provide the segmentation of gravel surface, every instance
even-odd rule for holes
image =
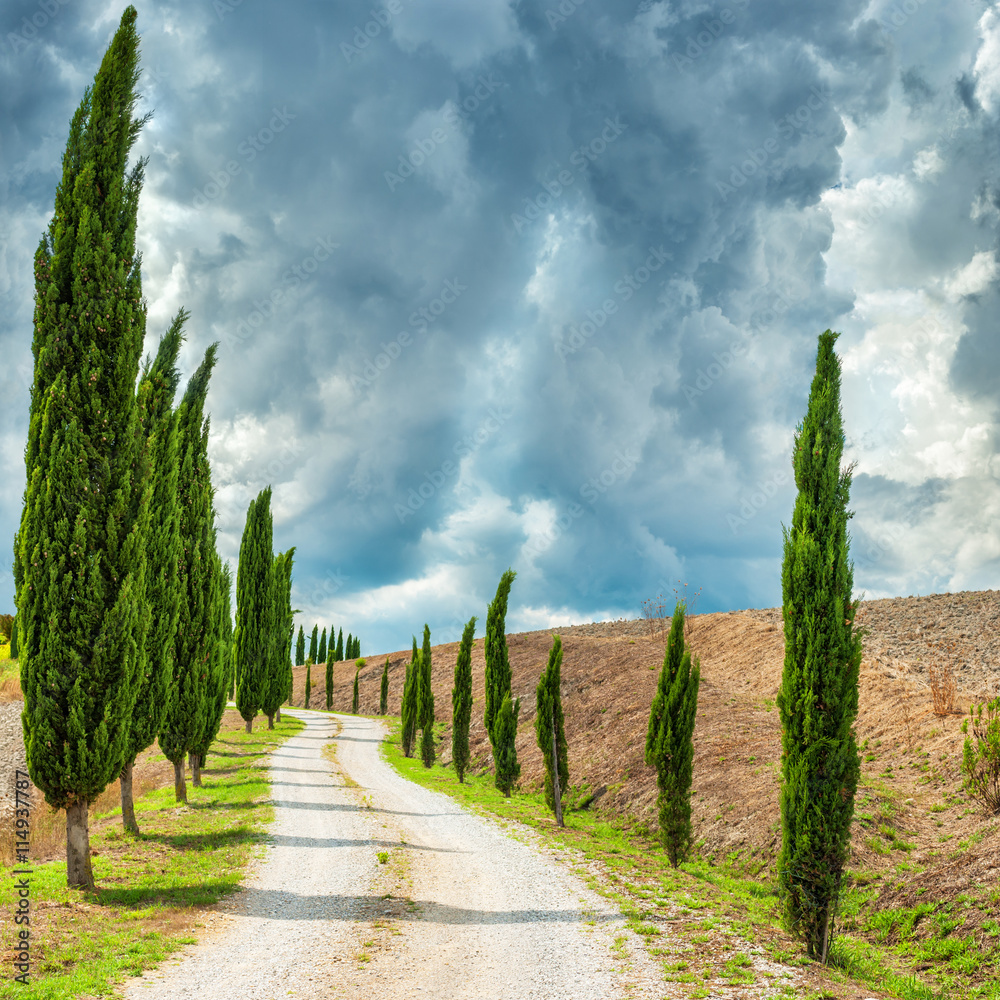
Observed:
[[[379,758],[382,724],[366,718],[291,712],[306,721],[308,728],[275,751],[271,761],[275,814],[267,857],[255,865],[246,889],[230,898],[200,944],[186,947],[179,958],[125,986],[125,998],[217,998],[336,997],[381,1000],[416,995],[450,998],[602,1000],[618,997],[664,997],[663,977],[615,908],[545,853],[511,838],[495,823],[472,815],[449,798],[407,782]],[[339,723],[335,765],[321,752]]]

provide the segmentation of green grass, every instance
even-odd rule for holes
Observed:
[[[0,996],[49,1000],[86,996],[111,996],[115,983],[154,967],[184,943],[190,943],[199,908],[213,904],[238,888],[246,865],[265,840],[264,826],[273,818],[266,765],[269,752],[304,726],[299,721],[287,716],[270,733],[265,726],[251,733],[223,731],[209,754],[201,789],[188,785],[188,807],[176,805],[172,786],[148,793],[135,802],[136,816],[142,833],[137,839],[123,832],[119,821],[95,831],[97,817],[91,817],[91,844],[96,891],[84,892],[67,889],[65,860],[31,866],[32,976],[28,986],[10,981],[10,968],[5,969]],[[0,874],[8,885],[12,877],[9,867]]]

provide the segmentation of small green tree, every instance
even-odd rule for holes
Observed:
[[[809,957],[826,962],[843,872],[847,859],[860,761],[853,727],[858,708],[858,681],[864,631],[853,627],[858,604],[852,600],[853,568],[849,560],[847,525],[851,467],[842,471],[840,465],[845,440],[840,409],[840,363],[833,349],[838,335],[828,330],[819,336],[816,368],[805,417],[794,438],[793,467],[798,490],[790,530],[783,528],[784,546],[782,577],[785,656],[781,686],[776,700],[782,725],[781,848],[777,864],[785,928],[806,942]]]
[[[319,644],[318,657],[317,663],[326,663],[327,659],[327,632],[325,626],[322,631]]]
[[[311,657],[307,657],[306,662],[306,675],[303,706],[306,710],[309,708],[311,689],[311,667],[313,662]]]
[[[401,710],[402,724],[401,742],[404,756],[408,757],[412,756],[413,744],[419,721],[419,678],[421,673],[420,658],[420,652],[416,647],[415,636],[411,663],[407,666]]]
[[[339,663],[345,659],[343,633],[342,628],[338,631],[338,635],[336,649],[336,658]]]
[[[425,767],[431,767],[435,759],[435,748],[433,732],[435,717],[434,699],[432,687],[430,628],[425,624],[422,649],[420,659],[421,667],[419,693],[419,724],[422,732],[421,743],[421,756]]]
[[[355,637],[354,642],[354,657],[361,657],[361,645],[359,637]]]
[[[652,703],[646,741],[645,758],[647,764],[657,768],[659,824],[659,837],[673,867],[677,867],[689,852],[692,836],[690,800],[693,762],[693,737],[700,680],[700,664],[686,647],[684,636],[685,602],[678,602],[675,608],[657,690]]]
[[[326,708],[329,712],[332,708],[333,684],[333,665],[334,667],[333,655],[329,655],[325,662],[325,698]]]
[[[320,662],[318,659],[318,625],[314,625],[310,638],[309,657],[314,664]]]
[[[349,633],[348,637],[346,641],[346,657],[349,659],[354,657],[354,643],[352,635]]]
[[[380,696],[380,703],[379,714],[384,717],[387,713],[389,682],[388,670],[389,666],[389,658],[387,655],[381,679]]]
[[[510,588],[517,574],[509,569],[502,574],[495,596],[488,609],[484,651],[485,655],[485,704],[484,723],[495,752],[494,719],[505,694],[509,694],[511,690],[511,675],[505,631],[505,619]]]
[[[456,663],[452,696],[453,708],[452,741],[452,759],[460,783],[464,782],[464,775],[469,765],[470,757],[469,734],[473,699],[472,694],[472,681],[471,654],[477,617],[473,616],[465,626]]]
[[[272,599],[273,631],[269,637],[266,649],[268,661],[260,709],[268,717],[268,730],[273,730],[276,715],[280,719],[280,706],[286,700],[289,686],[287,674],[290,651],[290,632],[294,613],[291,607],[291,576],[295,547],[274,557],[272,567]]]
[[[969,717],[963,720],[962,731],[965,736],[961,769],[963,773],[965,790],[979,799],[991,814],[1000,814],[1000,696],[984,704],[973,703],[969,709]],[[972,729],[972,739],[968,735],[970,724]]]
[[[505,695],[494,721],[495,731],[494,753],[496,772],[496,787],[509,798],[513,786],[519,777],[521,768],[517,758],[515,741],[520,703],[520,698],[512,701],[509,693]]]
[[[356,667],[356,672],[353,685],[352,706],[351,713],[357,715],[359,712],[359,681],[360,669],[365,665],[363,660],[358,660]]]
[[[561,703],[560,678],[563,653],[560,635],[554,635],[547,666],[540,678],[536,693],[537,705],[535,726],[538,745],[542,753],[546,768],[545,791],[546,802],[553,811],[558,825],[563,826],[562,794],[568,786],[568,754],[564,728],[564,717]]]
[[[300,625],[298,637],[296,644],[296,653],[295,666],[304,665],[306,653],[305,652],[305,637],[303,627]]]

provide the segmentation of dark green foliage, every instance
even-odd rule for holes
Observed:
[[[432,660],[429,625],[425,624],[422,649],[420,657],[420,681],[418,690],[419,714],[419,725],[422,731],[421,746],[421,756],[425,767],[431,767],[435,759],[435,749],[433,731],[435,718],[434,697],[432,689]]]
[[[359,682],[360,666],[356,671],[353,687],[352,706],[351,710],[352,714],[358,714],[359,708]]]
[[[346,651],[346,658],[349,659],[354,658],[354,641],[352,636],[349,632],[345,645]]]
[[[319,662],[318,657],[318,625],[314,625],[310,638],[309,657],[313,662],[314,664]]]
[[[652,703],[646,741],[645,758],[647,764],[657,768],[659,824],[660,841],[674,868],[688,856],[692,838],[690,797],[691,793],[693,754],[693,737],[700,680],[700,663],[686,646],[684,637],[685,603],[679,601],[675,607],[656,694]]]
[[[291,631],[294,614],[291,608],[291,576],[295,547],[284,553],[274,556],[272,564],[271,586],[272,596],[272,630],[268,638],[266,653],[268,660],[265,675],[263,692],[260,704],[261,711],[268,717],[268,729],[274,728],[274,717],[287,697],[290,689],[289,678],[289,663]]]
[[[18,629],[16,615],[12,623],[10,639],[10,646],[9,655],[10,659],[14,660],[18,659]]]
[[[317,663],[326,663],[327,659],[327,632],[325,626],[322,631],[318,649],[318,656]]]
[[[207,349],[202,363],[191,378],[176,415],[181,453],[177,487],[180,504],[180,602],[174,654],[172,692],[157,735],[160,749],[175,766],[175,789],[178,800],[184,801],[183,758],[201,742],[208,722],[210,693],[213,683],[212,670],[218,639],[218,589],[222,570],[217,556],[211,475],[207,452],[210,420],[203,412],[217,347],[214,343]]]
[[[237,599],[234,645],[236,691],[236,707],[246,722],[246,732],[251,732],[253,719],[260,710],[268,692],[268,677],[274,654],[274,638],[281,624],[276,620],[273,590],[273,523],[270,508],[271,488],[267,487],[250,503],[241,543],[237,573],[236,595]]]
[[[336,660],[339,662],[344,660],[344,646],[342,629],[339,629],[336,648]]]
[[[420,652],[416,646],[416,641],[414,636],[412,659],[406,670],[401,710],[402,731],[401,736],[401,743],[404,755],[408,757],[412,755],[413,742],[419,725],[419,690],[421,670],[420,659]]]
[[[356,658],[361,656],[361,645],[359,637],[355,637],[354,642],[354,657]]]
[[[296,651],[295,666],[304,665],[306,653],[305,652],[305,639],[303,627],[300,625],[298,637],[296,643]]]
[[[311,692],[311,674],[312,658],[308,657],[306,660],[306,675],[303,707],[308,709],[309,707]]]
[[[782,682],[777,699],[783,731],[781,807],[782,843],[777,866],[785,927],[806,942],[810,958],[825,960],[832,933],[835,910],[847,857],[860,763],[853,727],[858,707],[858,682],[863,630],[853,627],[858,603],[852,602],[853,568],[849,560],[847,522],[852,515],[847,509],[852,469],[840,470],[844,439],[840,407],[840,363],[833,349],[838,335],[828,330],[819,336],[816,368],[805,418],[794,438],[793,463],[797,493],[791,529],[785,529],[782,573],[785,656]]]
[[[199,760],[199,767],[203,766],[208,752],[218,733],[232,686],[232,644],[233,626],[231,612],[232,577],[230,567],[222,562],[216,553],[215,558],[217,569],[214,579],[215,590],[213,622],[212,627],[215,640],[215,652],[209,664],[209,681],[206,694],[207,701],[203,728],[190,751]]]
[[[494,756],[496,771],[495,785],[506,797],[510,797],[510,792],[520,773],[520,765],[517,759],[515,742],[520,704],[520,698],[512,701],[509,693],[504,696],[494,721],[495,740],[494,745]]]
[[[471,654],[477,617],[473,616],[465,626],[455,667],[453,694],[452,758],[459,781],[463,782],[470,759],[469,734],[473,699],[472,690]]]
[[[130,739],[129,725],[145,660],[148,625],[146,536],[150,517],[151,483],[135,390],[145,329],[139,256],[135,246],[137,209],[146,160],[140,159],[127,171],[129,153],[147,119],[134,117],[139,57],[135,7],[128,6],[98,71],[71,121],[53,216],[35,254],[34,369],[25,457],[26,482],[21,522],[14,545],[14,575],[21,682],[25,698],[22,720],[28,772],[51,806],[69,810],[67,876],[70,886],[92,886],[86,807],[123,769]]]
[[[561,703],[560,678],[563,653],[560,636],[555,634],[546,669],[539,680],[536,693],[537,705],[535,726],[537,742],[542,753],[546,768],[545,789],[546,802],[555,815],[559,826],[563,825],[561,798],[568,786],[568,754],[564,729],[564,717]]]
[[[389,687],[389,677],[388,673],[389,663],[389,658],[387,655],[381,679],[380,696],[380,703],[379,714],[383,716],[387,714],[388,695]]]
[[[485,704],[484,723],[495,752],[494,719],[505,694],[509,694],[511,689],[511,675],[505,631],[505,619],[510,589],[516,574],[509,568],[501,577],[495,597],[488,608],[485,642]]]

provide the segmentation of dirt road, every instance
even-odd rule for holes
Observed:
[[[503,833],[498,825],[469,814],[450,799],[407,782],[379,758],[382,724],[359,717],[298,713],[308,727],[273,754],[271,775],[276,812],[267,858],[256,866],[246,889],[221,908],[223,914],[200,944],[186,947],[180,958],[126,985],[128,1000],[211,996],[216,1000],[337,997],[383,1000],[417,994],[446,1000],[477,997],[594,1000],[665,995],[661,976],[617,911],[551,858]],[[335,764],[321,751],[339,723]]]

